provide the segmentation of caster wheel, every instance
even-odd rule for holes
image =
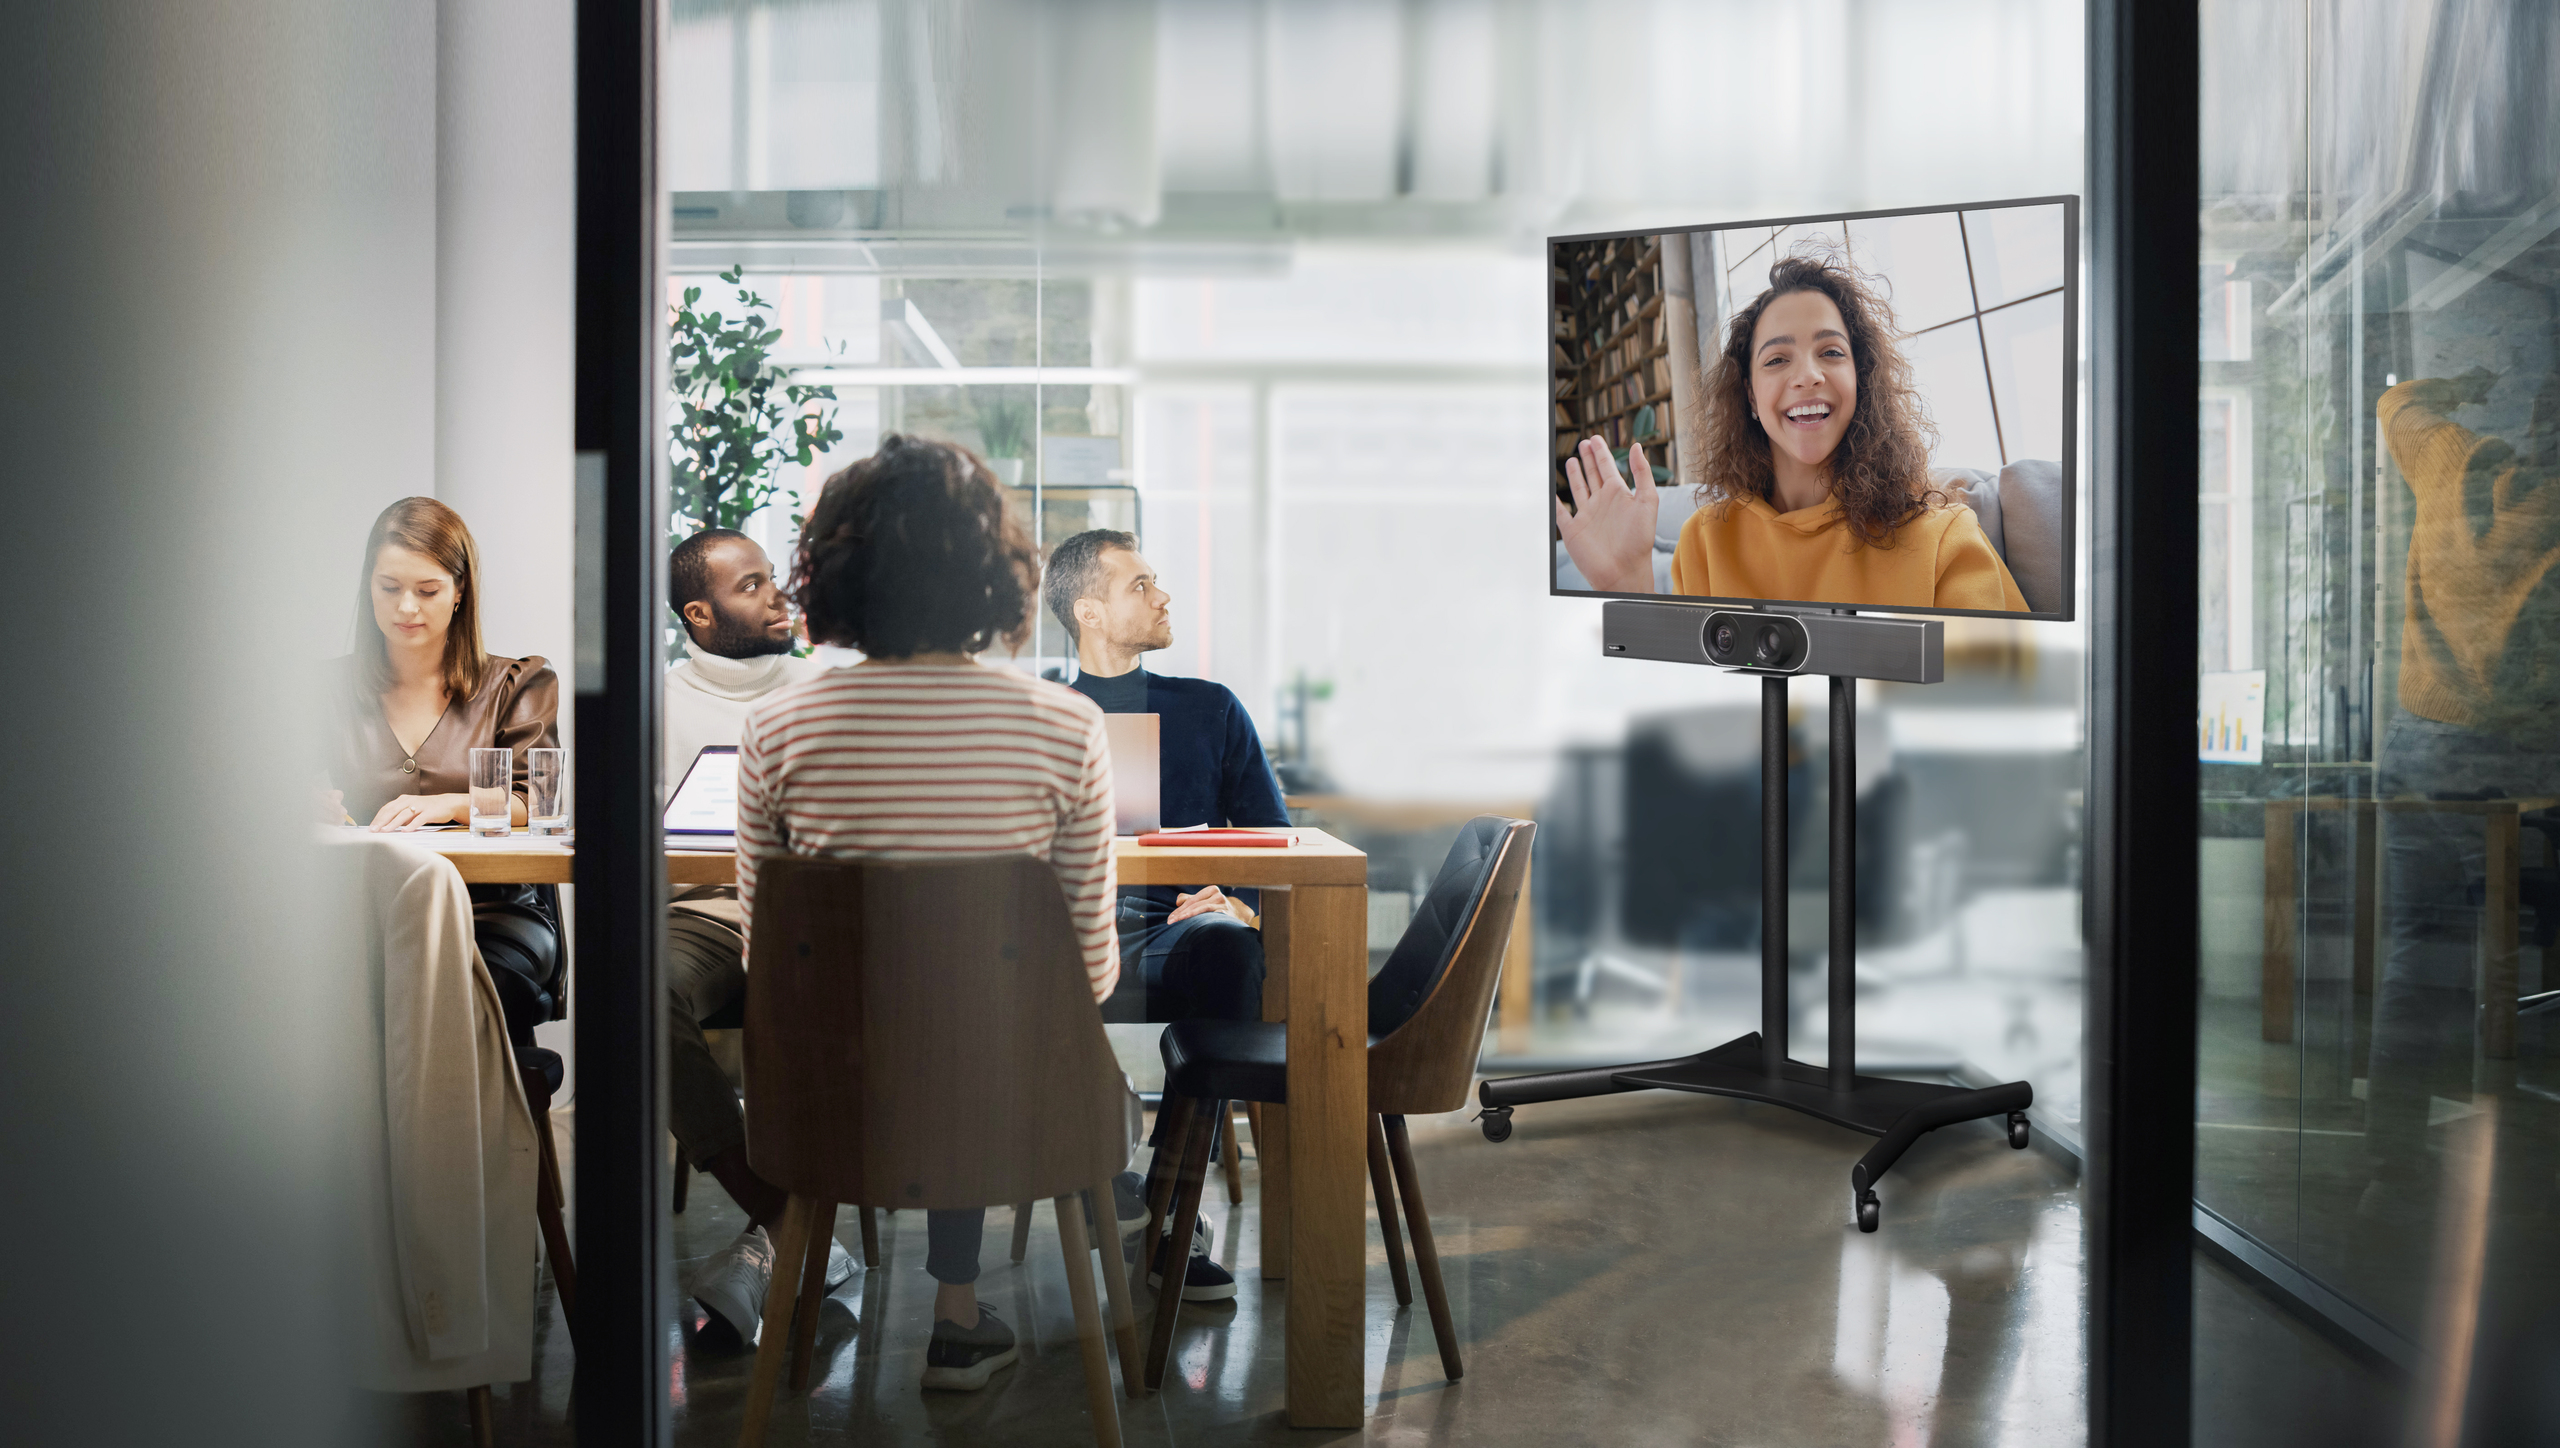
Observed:
[[[1508,1139],[1512,1133],[1511,1107],[1490,1108],[1482,1113],[1481,1124],[1484,1135],[1489,1142],[1499,1143]]]
[[[2025,1149],[2029,1144],[2029,1125],[2025,1112],[2014,1112],[2009,1114],[2007,1121],[2007,1138],[2009,1146],[2014,1149]]]
[[[1859,1193],[1856,1203],[1857,1224],[1861,1233],[1875,1233],[1880,1227],[1880,1200],[1870,1189]]]

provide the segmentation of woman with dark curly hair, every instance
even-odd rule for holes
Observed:
[[[743,918],[751,925],[758,859],[785,854],[902,861],[1029,853],[1054,867],[1082,944],[1093,997],[1108,998],[1117,980],[1112,781],[1102,710],[1078,692],[1009,668],[982,666],[973,655],[1000,641],[1017,645],[1029,631],[1040,560],[985,465],[960,447],[890,434],[875,453],[829,479],[802,536],[791,583],[814,641],[860,649],[865,661],[777,691],[748,711],[739,740],[737,883]],[[1015,1336],[974,1294],[984,1210],[928,1211],[927,1273],[939,1283],[923,1386],[975,1390],[1016,1357]]]
[[[1931,486],[1926,465],[1932,430],[1894,336],[1890,309],[1861,274],[1827,258],[1798,255],[1772,265],[1769,287],[1731,320],[1726,343],[1704,378],[1702,416],[1682,420],[1706,439],[1698,509],[1684,524],[1670,567],[1673,593],[1879,607],[1929,607],[2024,612],[2028,604],[1971,510]],[[1632,488],[1622,479],[1605,442],[1588,437],[1565,465],[1574,507],[1557,504],[1558,538],[1596,590],[1654,593],[1651,554],[1660,499],[1641,447],[1630,450]]]

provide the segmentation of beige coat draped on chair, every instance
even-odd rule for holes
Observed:
[[[380,1110],[356,1113],[363,1124],[356,1162],[365,1183],[363,1214],[368,1332],[361,1383],[374,1390],[423,1393],[529,1378],[537,1302],[536,1139],[493,984],[473,942],[471,903],[464,883],[448,859],[393,837],[337,837],[332,883],[362,904],[378,1034],[368,1090],[376,1093]]]

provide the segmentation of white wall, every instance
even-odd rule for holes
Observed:
[[[561,734],[576,760],[570,693],[572,634],[575,212],[574,9],[568,0],[439,0],[434,55],[435,87],[433,493],[468,521],[481,552],[483,633],[489,648],[501,656],[544,655],[562,678]],[[571,1062],[570,1096],[575,1088],[571,1022],[542,1026],[538,1038]]]
[[[571,641],[572,467],[574,384],[574,11],[565,0],[440,0],[436,54],[436,350],[433,491],[468,520],[483,553],[482,621],[489,648],[503,655],[542,654],[565,674]]]

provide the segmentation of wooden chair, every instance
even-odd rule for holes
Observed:
[[[863,1204],[858,1209],[860,1239],[862,1243],[862,1263],[867,1270],[876,1270],[886,1265],[879,1242],[876,1208]],[[691,1162],[680,1146],[675,1149],[673,1161],[671,1212],[679,1216],[688,1209],[690,1180],[700,1164]],[[700,1024],[704,1030],[742,1030],[745,1025],[745,1012],[741,1002],[734,1001]],[[1022,1260],[1022,1250],[1016,1248],[1014,1261]]]
[[[1463,1365],[1403,1117],[1456,1110],[1466,1105],[1529,862],[1534,823],[1482,815],[1465,825],[1401,941],[1370,987],[1369,1170],[1388,1262],[1400,1306],[1412,1302],[1396,1214],[1400,1197],[1444,1369],[1451,1381],[1463,1376]],[[1194,1020],[1175,1023],[1164,1033],[1166,1144],[1150,1168],[1147,1196],[1155,1212],[1139,1260],[1152,1264],[1162,1238],[1187,1251],[1205,1184],[1210,1142],[1236,1101],[1282,1104],[1287,1100],[1285,1023]],[[1146,1364],[1146,1385],[1161,1387],[1185,1277],[1178,1259],[1164,1271]]]
[[[951,1210],[1051,1198],[1056,1212],[1096,1442],[1119,1443],[1118,1417],[1089,1261],[1083,1194],[1099,1202],[1098,1221],[1112,1221],[1110,1179],[1130,1155],[1122,1078],[1105,1036],[1058,880],[1048,864],[1022,856],[942,864],[774,857],[759,866],[744,1047],[749,1163],[792,1195],[775,1237],[775,1264],[740,1445],[761,1444],[786,1355],[795,1391],[807,1386],[832,1221],[840,1202]],[[1099,1254],[1124,1380],[1132,1398],[1140,1393],[1135,1325],[1116,1240]]]

